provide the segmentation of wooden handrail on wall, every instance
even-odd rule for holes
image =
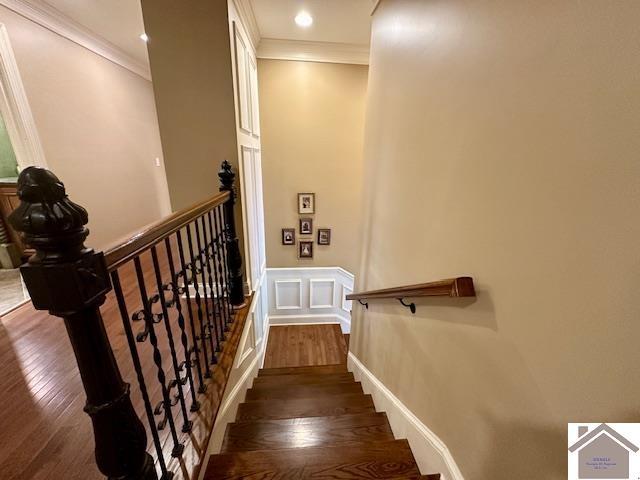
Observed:
[[[476,295],[472,277],[458,277],[454,278],[419,284],[376,290],[354,293],[346,296],[346,300],[356,300],[368,309],[368,303],[363,300],[394,298],[397,299],[405,306],[411,309],[412,313],[415,313],[415,303],[407,304],[403,300],[406,298],[440,296],[455,297],[475,297]]]

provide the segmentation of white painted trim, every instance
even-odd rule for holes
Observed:
[[[334,267],[270,267],[265,270],[270,271],[278,272],[291,271],[302,271],[300,270],[319,272],[323,271],[327,272],[332,271],[337,271],[345,275],[354,281],[355,277],[354,274],[346,270],[341,267],[336,266]]]
[[[274,280],[275,300],[275,306],[276,310],[298,310],[302,309],[302,279],[287,279],[283,280]],[[278,285],[283,283],[298,283],[299,287],[299,293],[298,291],[299,299],[298,306],[281,306],[279,294]]]
[[[0,4],[20,15],[61,36],[124,68],[150,81],[151,77],[149,66],[130,55],[123,50],[84,26],[68,17],[42,0],[0,0]]]
[[[353,289],[343,284],[340,285],[342,286],[341,293],[341,308],[346,312],[350,314],[351,314],[352,308],[348,308],[347,302],[352,302],[351,300],[347,300],[346,297],[349,294],[353,293]],[[348,294],[347,292],[348,289]]]
[[[340,324],[343,333],[350,333],[351,327],[351,323],[350,319],[343,316],[332,313],[327,314],[312,314],[290,315],[269,315],[267,320],[269,326],[286,325],[300,325],[323,324]]]
[[[244,29],[248,34],[250,43],[251,42],[253,51],[256,51],[256,48],[260,41],[261,36],[253,8],[250,0],[232,0]]]
[[[46,161],[35,123],[14,55],[6,27],[0,23],[0,112],[5,122],[7,129],[16,157],[19,167],[23,169],[29,166],[37,166],[46,167]]]
[[[309,279],[309,309],[318,309],[333,308],[335,305],[335,279]],[[314,304],[314,283],[327,283],[331,284],[331,304]]]
[[[355,64],[369,65],[369,46],[367,45],[340,43],[288,40],[267,38],[262,38],[257,49],[257,58],[270,59],[306,61],[332,63]]]
[[[361,382],[364,392],[372,394],[377,411],[386,411],[391,427],[396,438],[407,438],[422,474],[440,472],[445,480],[465,480],[449,450],[443,441],[423,423],[371,372],[364,366],[354,354],[350,351],[347,358],[348,370],[352,372],[356,380]]]

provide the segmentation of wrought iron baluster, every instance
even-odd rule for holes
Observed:
[[[165,290],[158,260],[156,246],[151,246],[151,253],[161,308],[169,345],[172,363],[175,376],[175,385],[177,389],[179,401],[184,423],[183,422],[182,432],[190,432],[192,428],[192,423],[189,419],[184,398],[183,389],[183,381],[180,372],[181,370],[179,366],[170,320],[166,304],[166,300],[164,294]]]
[[[218,266],[216,263],[216,238],[213,231],[211,222],[210,211],[205,215],[206,219],[202,221],[206,223],[209,233],[208,251],[210,256],[215,279],[215,285],[216,299],[215,308],[217,308],[218,314],[218,319],[220,330],[224,332],[228,330],[227,324],[228,320],[226,314],[226,310],[223,308],[224,300],[222,293],[222,283],[223,279],[220,274]],[[223,333],[223,339],[225,334]]]
[[[133,333],[127,308],[120,282],[118,270],[111,272],[112,282],[122,320],[125,333],[131,354],[133,363],[137,378],[152,436],[158,459],[158,463],[162,474],[161,480],[172,480],[174,473],[168,471],[166,465],[152,407],[147,389],[137,348],[135,338]]]
[[[211,289],[207,290],[207,281],[206,276],[207,266],[204,260],[203,261],[204,253],[200,231],[199,218],[194,221],[198,251],[198,255],[203,284],[204,301],[207,318],[207,326],[210,336],[211,347],[212,351],[220,351],[220,344],[219,337],[217,333],[215,325],[213,307],[210,308],[210,305],[213,305],[213,298],[210,303],[208,300],[212,293]],[[213,339],[214,334],[216,338],[216,344],[214,350]]]
[[[226,223],[224,220],[225,211],[223,206],[219,206],[215,209],[217,214],[216,219],[219,223],[221,232],[222,258],[222,263],[224,272],[226,297],[226,304],[232,323],[234,318],[234,311],[231,300],[230,283],[231,279],[229,270],[227,264],[227,258],[228,258],[226,237],[227,239]]]
[[[180,289],[173,261],[173,257],[170,239],[168,236],[165,240],[165,246],[171,277],[171,283],[170,287],[173,294],[173,302],[178,314],[178,323],[180,331],[180,338],[183,348],[185,360],[185,366],[192,399],[192,403],[190,409],[193,412],[198,410],[200,405],[196,398],[196,393],[194,385],[191,367],[191,350],[189,346],[188,338],[186,333],[184,317],[182,311],[182,307],[180,295]]]
[[[202,393],[207,390],[203,379],[200,358],[200,349],[198,345],[197,332],[195,325],[192,305],[191,300],[190,286],[191,282],[188,277],[190,270],[185,261],[185,256],[183,246],[181,229],[176,232],[177,242],[182,275],[184,280],[184,293],[185,293],[193,346],[194,360],[199,383],[198,392]],[[205,355],[205,364],[206,362],[206,353]],[[191,280],[195,279],[194,275]]]
[[[205,263],[205,269],[207,272],[207,276],[205,282],[205,291],[208,283],[209,287],[209,297],[211,301],[211,311],[214,331],[216,335],[216,345],[219,352],[221,351],[221,347],[220,342],[224,341],[223,333],[219,330],[219,326],[217,320],[215,297],[213,287],[213,277],[211,273],[211,264],[208,250],[209,242],[207,238],[207,228],[204,220],[204,216],[201,216],[198,220],[202,222],[202,239],[204,243],[204,247],[202,249],[202,257]]]
[[[223,233],[218,224],[216,217],[216,209],[209,212],[209,220],[210,228],[216,232],[216,241],[213,247],[217,270],[217,278],[220,277],[219,300],[219,307],[224,316],[225,329],[228,331],[232,319],[230,310],[228,307],[228,292],[226,291],[228,279],[226,278],[223,264],[224,250],[223,252],[224,238]]]
[[[204,302],[205,304],[205,309],[202,308],[202,299],[200,295],[200,285],[197,274],[200,270],[197,265],[197,259],[194,254],[193,245],[193,241],[191,231],[191,225],[186,227],[191,268],[195,291],[195,296],[198,313],[198,317],[200,324],[201,343],[205,360],[205,378],[210,378],[211,374],[209,363],[216,364],[217,360],[210,335],[209,337],[211,348],[211,360],[209,360],[207,353],[207,332],[205,316],[208,316],[208,310],[206,310],[206,291],[204,292],[205,296]]]
[[[153,350],[153,356],[154,362],[157,368],[157,378],[160,384],[163,398],[162,403],[165,417],[168,422],[174,446],[172,452],[172,457],[179,457],[184,452],[184,445],[180,443],[177,434],[171,408],[172,404],[166,382],[166,377],[162,365],[162,358],[160,350],[158,346],[158,340],[155,331],[152,313],[141,264],[139,257],[134,257],[134,264],[142,303],[145,314],[144,319],[149,332],[149,337]]]

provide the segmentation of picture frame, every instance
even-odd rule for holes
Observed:
[[[315,214],[315,193],[298,193],[298,214]]]
[[[295,228],[283,228],[282,231],[282,245],[295,245],[296,241],[295,234]]]
[[[313,240],[300,240],[298,243],[298,258],[302,259],[303,258],[313,258]]]
[[[306,217],[304,218],[300,218],[299,223],[299,230],[301,235],[312,234],[313,234],[313,219],[311,218]]]
[[[320,245],[326,246],[331,244],[331,229],[327,228],[319,228],[318,231],[317,243]]]

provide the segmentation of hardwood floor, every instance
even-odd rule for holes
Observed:
[[[30,303],[0,318],[0,361],[4,368],[0,381],[2,407],[0,414],[0,477],[4,480],[44,480],[73,479],[84,480],[103,479],[95,464],[93,432],[89,417],[83,411],[85,397],[71,346],[62,319],[49,316],[47,312],[35,311]],[[203,459],[213,419],[219,406],[247,314],[248,308],[237,312],[211,379],[207,380],[207,394],[197,396],[202,406],[198,412],[189,412],[189,419],[194,422],[194,430],[189,434],[180,432],[183,422],[179,403],[172,409],[180,441],[187,445],[182,458],[174,459],[169,455],[173,446],[167,426],[159,433],[161,445],[170,469],[176,473],[176,479],[193,477],[198,474],[193,468]],[[108,335],[123,378],[131,384],[132,403],[146,427],[147,420],[122,322],[113,293],[111,293],[101,310]],[[156,405],[162,397],[149,340],[137,345],[144,375],[152,405]],[[130,316],[139,307],[141,302],[132,265],[128,264],[121,268],[120,277]],[[163,368],[169,379],[174,378],[165,325],[160,323],[155,326],[159,337]],[[141,258],[146,285],[150,295],[157,291],[148,253]],[[172,308],[170,326],[179,356],[183,355],[179,328]],[[163,278],[167,278],[168,264],[162,250],[158,247]],[[191,395],[188,382],[183,388],[187,410],[191,405]],[[149,430],[147,434],[148,451],[157,458]],[[134,334],[142,330],[142,321],[133,324]],[[186,300],[182,300],[184,315],[188,320]],[[189,320],[185,328],[191,341]]]
[[[264,364],[265,368],[294,367],[303,366],[326,365],[346,363],[347,348],[339,324],[319,324],[315,325],[300,325],[270,326],[269,337]]]

